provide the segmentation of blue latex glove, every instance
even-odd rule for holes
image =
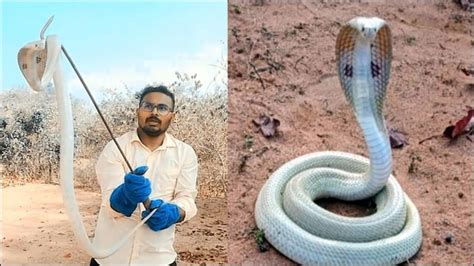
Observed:
[[[150,210],[157,208],[158,209],[149,220],[146,221],[146,224],[154,231],[159,231],[165,229],[178,222],[180,215],[178,206],[172,203],[166,202],[160,199],[156,199],[151,201],[150,206]],[[146,210],[142,212],[142,219],[149,215],[151,211]]]
[[[151,189],[150,182],[147,178],[142,175],[148,170],[148,166],[142,166],[137,168],[132,172],[125,175],[124,179],[124,183],[117,187],[113,192],[110,198],[110,205],[114,210],[123,214],[130,217],[136,208],[138,203],[145,201],[151,193]]]

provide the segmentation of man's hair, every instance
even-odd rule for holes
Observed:
[[[140,106],[141,106],[144,97],[148,94],[153,92],[157,92],[162,93],[170,97],[172,101],[172,110],[174,110],[175,104],[175,98],[174,93],[171,92],[166,86],[162,85],[158,86],[148,86],[143,89],[140,95],[139,107]]]

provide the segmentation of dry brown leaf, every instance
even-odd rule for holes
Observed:
[[[401,148],[408,143],[405,136],[402,133],[395,129],[391,128],[390,127],[388,131],[389,135],[390,143],[392,148]]]
[[[470,109],[472,110],[469,110],[467,115],[458,121],[456,123],[454,126],[449,126],[444,130],[443,135],[444,136],[451,139],[454,139],[463,134],[468,132],[472,132],[472,131],[474,127],[474,109]]]
[[[262,115],[258,118],[251,121],[257,126],[258,126],[263,135],[268,138],[274,136],[279,125],[280,125],[280,121],[279,120],[265,115]]]

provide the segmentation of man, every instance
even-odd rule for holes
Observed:
[[[198,164],[196,155],[192,147],[176,139],[166,132],[175,115],[174,111],[175,101],[174,94],[164,86],[147,87],[142,91],[137,111],[138,128],[121,136],[117,140],[134,170],[131,174],[116,145],[111,141],[107,144],[100,156],[96,166],[96,171],[102,194],[102,201],[93,244],[102,247],[109,247],[120,239],[146,216],[150,214],[150,210],[146,210],[141,203],[150,198],[150,209],[158,208],[155,213],[130,239],[121,249],[108,258],[91,260],[91,265],[118,265],[174,265],[177,255],[173,247],[175,224],[189,220],[196,214],[197,210],[195,203]]]

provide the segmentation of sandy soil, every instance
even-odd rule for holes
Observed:
[[[343,23],[356,16],[377,16],[387,20],[392,28],[394,56],[385,109],[388,126],[402,132],[408,138],[408,146],[393,151],[394,173],[405,191],[419,209],[423,228],[423,242],[421,251],[409,261],[416,264],[472,264],[472,234],[474,227],[472,220],[473,143],[464,136],[454,141],[441,137],[444,129],[467,114],[468,105],[472,105],[474,90],[471,77],[464,75],[460,69],[472,63],[473,41],[468,32],[472,22],[469,13],[450,1],[441,5],[426,1],[424,5],[344,4],[307,4],[302,3],[293,5],[277,4],[251,5],[245,3],[250,1],[229,1],[229,119],[228,136],[229,166],[229,208],[231,225],[229,229],[229,261],[233,263],[254,264],[293,264],[274,249],[263,253],[258,251],[255,239],[254,203],[260,189],[271,173],[288,160],[307,153],[326,150],[340,150],[367,156],[364,142],[351,110],[345,99],[336,74],[334,49],[337,33]],[[276,137],[265,138],[251,121],[266,114],[281,121]],[[351,209],[350,203],[333,209]],[[438,136],[420,143],[424,139],[434,135]]]
[[[65,264],[88,265],[90,258],[84,251],[79,250],[65,211],[59,186],[40,184],[29,184],[22,186],[3,188],[2,220],[3,232],[1,259],[2,265],[23,264]],[[193,219],[177,228],[175,248],[179,254],[178,262],[183,265],[194,263],[225,263],[227,259],[227,216],[226,204],[220,199],[197,199],[198,215]],[[86,228],[91,238],[95,227],[96,218],[99,210],[100,194],[76,190],[76,196]]]

